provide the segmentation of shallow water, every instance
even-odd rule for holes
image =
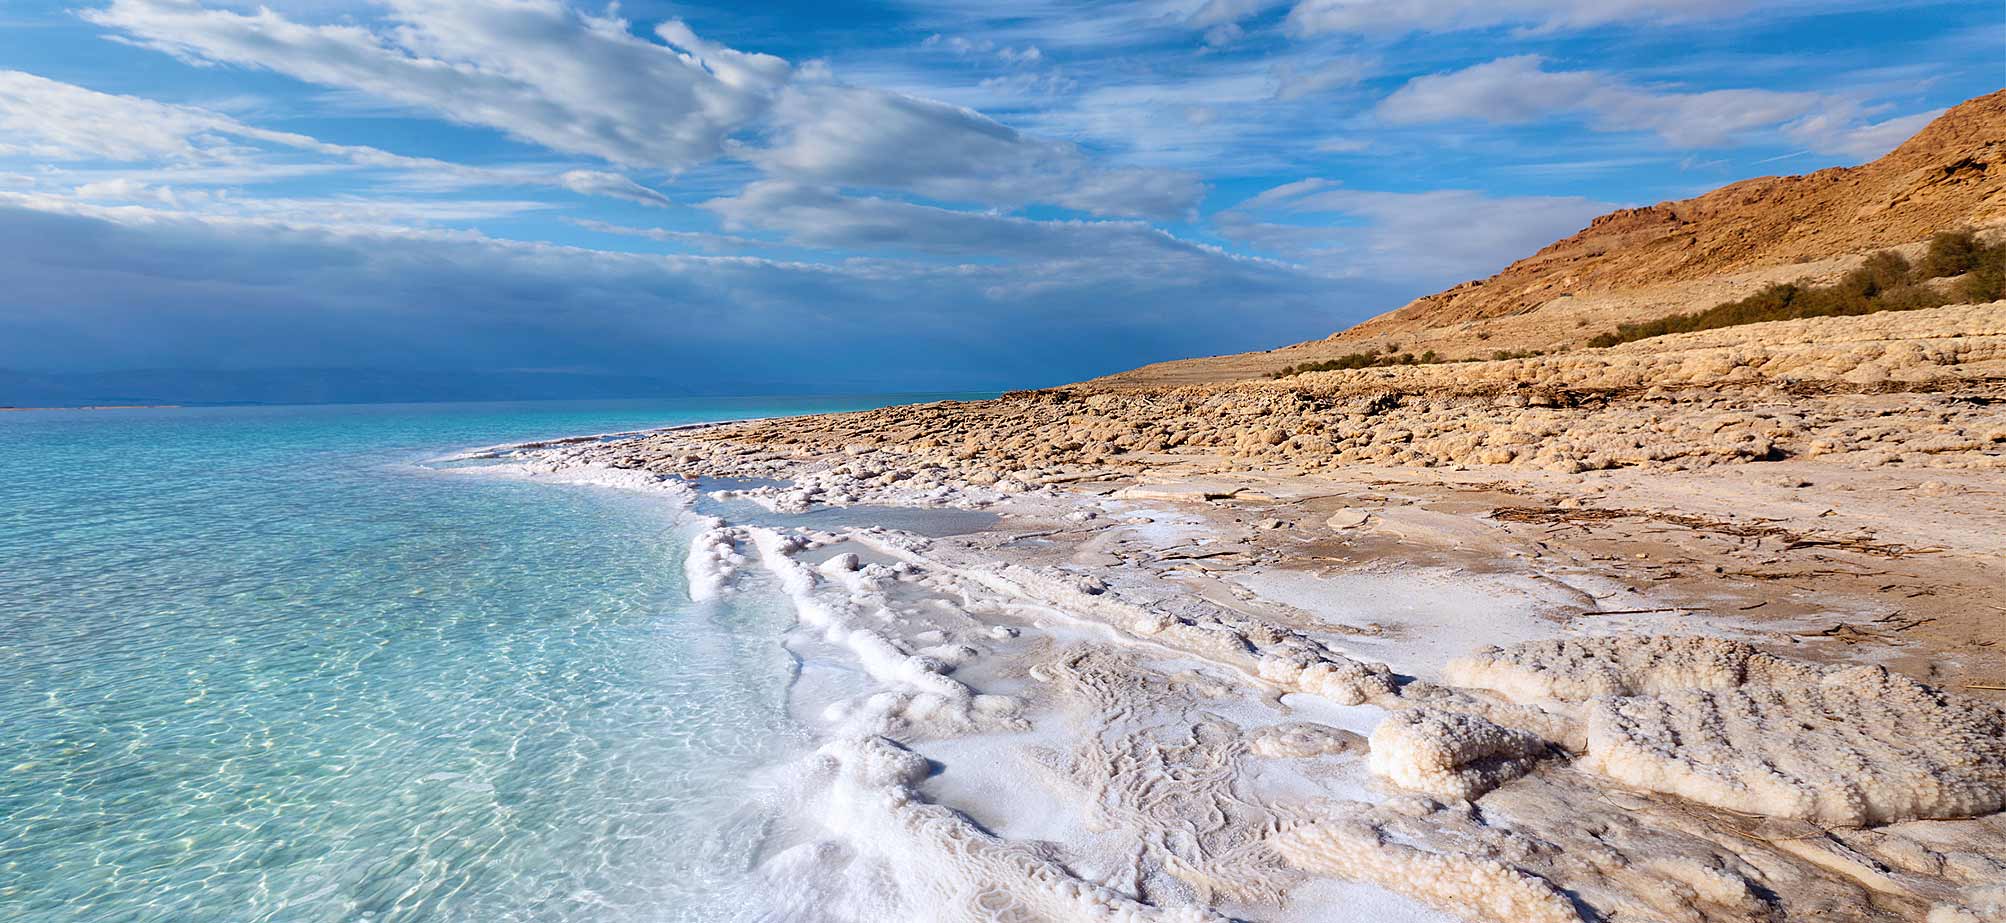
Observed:
[[[784,702],[795,665],[776,640],[794,617],[781,599],[755,590],[702,606],[687,601],[681,567],[688,527],[670,503],[623,492],[431,471],[416,463],[452,450],[540,437],[889,403],[892,397],[818,400],[208,409],[0,413],[0,818],[0,918],[12,921],[659,921],[728,919],[757,913],[758,888],[745,874],[762,825],[756,772],[806,745]]]

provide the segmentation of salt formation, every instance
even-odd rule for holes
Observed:
[[[737,543],[743,536],[740,530],[726,525],[723,520],[711,516],[699,520],[700,530],[693,538],[684,564],[689,597],[698,602],[716,598],[726,592],[735,569],[747,559],[737,551]]]
[[[1369,768],[1403,787],[1448,799],[1473,799],[1528,772],[1548,747],[1545,741],[1529,733],[1505,728],[1474,715],[1431,708],[1420,708],[1391,713],[1370,735]]]
[[[1312,820],[1284,825],[1271,839],[1271,845],[1300,869],[1374,883],[1457,914],[1505,923],[1578,923],[1582,918],[1566,895],[1544,879],[1487,856],[1450,851],[1436,851],[1396,841],[1369,805],[1350,803],[1327,806]],[[1425,800],[1392,807],[1422,813],[1433,809]]]
[[[1586,714],[1585,765],[1627,785],[1735,811],[1839,825],[1882,824],[1909,819],[1971,817],[2006,808],[2006,712],[1980,702],[1958,698],[1878,667],[1824,668],[1768,654],[1745,644],[1710,637],[1614,637],[1542,641],[1489,649],[1449,664],[1449,678],[1464,685],[1491,689],[1520,702],[1564,703]]]
[[[1293,722],[1259,729],[1249,736],[1249,751],[1259,756],[1276,759],[1296,759],[1332,755],[1358,749],[1365,745],[1364,738],[1352,732],[1323,725],[1305,722]]]
[[[628,491],[666,493],[679,502],[687,503],[695,495],[683,478],[637,468],[606,464],[587,460],[579,448],[525,454],[516,464],[476,470],[491,471],[549,483],[602,487]]]
[[[1836,670],[1811,683],[1677,691],[1655,697],[1610,698],[1597,704],[1590,714],[1588,765],[1628,785],[1737,811],[1837,825],[1881,824],[1919,818],[1956,818],[1987,814],[2006,808],[2006,713],[1983,703],[1959,699],[1879,667],[1865,666]]]
[[[1313,652],[1307,655],[1265,657],[1258,663],[1261,677],[1281,685],[1319,696],[1341,705],[1357,705],[1391,693],[1395,686],[1390,668],[1382,664],[1361,661],[1325,652]]]
[[[2006,923],[2006,883],[1969,888],[1958,902],[1939,904],[1933,907],[1927,919],[1927,923]]]
[[[1473,655],[1451,661],[1444,670],[1448,681],[1460,686],[1490,689],[1520,703],[1578,703],[1609,696],[1636,696],[1691,689],[1731,689],[1746,685],[1798,684],[1816,681],[1820,671],[1814,666],[1768,654],[1745,643],[1699,636],[1634,636],[1630,635],[1536,641],[1501,647],[1487,647]]]
[[[860,533],[853,538],[879,551],[930,570],[956,573],[990,590],[1049,606],[1068,616],[1117,628],[1139,639],[1242,669],[1290,690],[1310,693],[1347,706],[1392,697],[1397,686],[1391,669],[1384,664],[1348,658],[1317,639],[1281,625],[1188,599],[1182,612],[1173,612],[1163,605],[1152,607],[1125,602],[1104,587],[1092,593],[1081,588],[1077,581],[1015,564],[963,569],[929,555],[924,542],[901,541],[884,534]]]
[[[1333,728],[1299,725],[1284,733],[1249,733],[1212,711],[1231,696],[1231,689],[1190,671],[1168,676],[1123,649],[1080,643],[1033,667],[1032,676],[1048,686],[1052,696],[1098,724],[1062,750],[1042,750],[1038,762],[1094,829],[1116,831],[1133,852],[1123,889],[1158,900],[1206,904],[1226,899],[1273,906],[1282,903],[1294,875],[1262,839],[1273,815],[1250,793],[1246,757],[1262,748],[1260,740],[1287,741],[1301,747],[1298,758],[1344,750],[1351,735]]]
[[[1201,908],[1153,908],[1076,877],[1065,866],[1031,848],[992,835],[953,810],[926,801],[914,787],[931,772],[928,760],[881,737],[842,738],[822,747],[810,762],[811,782],[823,787],[818,797],[825,827],[844,833],[839,839],[803,843],[770,860],[766,871],[800,903],[787,918],[866,921],[923,919],[948,923],[1225,923],[1225,918]],[[867,887],[838,887],[825,891],[813,886],[831,879]]]
[[[848,648],[869,676],[888,687],[860,704],[838,706],[849,713],[833,715],[872,733],[900,730],[923,733],[1024,727],[1017,701],[1007,696],[981,694],[946,674],[955,666],[938,658],[915,654],[891,636],[867,626],[866,619],[890,620],[881,585],[896,579],[896,572],[882,566],[830,567],[818,572],[793,557],[807,546],[807,541],[765,528],[745,528],[757,550],[764,568],[773,573],[792,602],[802,623],[820,631],[825,641]],[[836,593],[824,594],[820,589],[825,577],[839,581]]]

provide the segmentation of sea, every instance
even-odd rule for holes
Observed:
[[[0,412],[0,919],[14,923],[295,923],[760,920],[762,883],[754,872],[763,823],[754,779],[815,745],[786,702],[798,665],[777,640],[795,620],[784,596],[754,591],[693,605],[683,581],[691,517],[670,496],[482,475],[439,461],[470,448],[575,434],[612,433],[696,422],[862,408],[946,396],[881,395],[838,398],[63,410]]]

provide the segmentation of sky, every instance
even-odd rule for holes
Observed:
[[[2006,6],[1979,2],[1670,0],[1204,0],[570,4],[561,0],[272,0],[16,0],[0,11],[0,404],[53,387],[200,388],[206,397],[263,398],[287,375],[309,376],[330,400],[352,379],[382,396],[971,390],[1053,385],[1163,359],[1260,349],[1320,337],[1420,295],[1493,272],[1612,209],[1690,196],[1741,178],[1856,164],[1886,152],[1951,104],[2006,86]]]

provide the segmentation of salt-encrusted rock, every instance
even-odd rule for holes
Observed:
[[[1636,789],[1665,793],[1733,811],[1836,825],[1882,824],[1911,819],[1969,817],[2006,809],[2006,712],[1982,702],[1956,697],[1879,667],[1825,668],[1768,654],[1743,643],[1711,638],[1619,636],[1534,642],[1489,649],[1451,663],[1446,673],[1457,684],[1490,689],[1519,702],[1566,702],[1587,714],[1586,765]]]
[[[863,565],[858,554],[845,552],[831,557],[822,563],[820,570],[825,573],[833,575],[860,571]]]
[[[1691,689],[1658,696],[1609,698],[1597,703],[1589,715],[1587,765],[1631,787],[1675,795],[1729,810],[1838,825],[1872,825],[1914,819],[1971,817],[2006,809],[2006,712],[1987,704],[1950,695],[1880,667],[1864,666],[1833,671],[1812,684],[1747,685],[1733,689]]]
[[[1447,664],[1445,675],[1452,684],[1493,690],[1515,701],[1576,703],[1609,696],[1631,696],[1690,689],[1731,689],[1746,685],[1802,684],[1817,681],[1822,671],[1816,666],[1771,655],[1744,643],[1709,637],[1621,635],[1526,642],[1505,647],[1488,647]]]
[[[1345,705],[1357,705],[1391,693],[1396,686],[1390,668],[1383,664],[1366,662],[1335,655],[1314,655],[1305,657],[1269,656],[1259,661],[1258,672],[1262,678]]]
[[[1369,768],[1403,787],[1447,799],[1471,800],[1530,771],[1538,758],[1548,749],[1547,741],[1526,732],[1503,727],[1477,715],[1425,707],[1391,713],[1370,736]]]
[[[1356,733],[1324,725],[1306,722],[1293,722],[1261,728],[1249,735],[1249,750],[1257,755],[1273,758],[1304,758],[1338,753],[1364,746],[1365,739]]]
[[[1566,895],[1545,880],[1486,855],[1431,850],[1401,843],[1374,822],[1371,807],[1359,804],[1338,805],[1313,820],[1286,825],[1270,837],[1269,844],[1293,866],[1310,872],[1375,883],[1462,916],[1502,923],[1578,923],[1582,918]],[[1427,806],[1416,806],[1424,814]]]

